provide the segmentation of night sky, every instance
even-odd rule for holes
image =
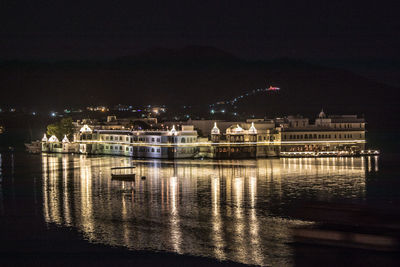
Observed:
[[[302,59],[311,62],[353,70],[389,84],[400,85],[400,54],[397,50],[400,46],[400,22],[395,1],[282,1],[140,1],[22,1],[2,1],[0,11],[0,59],[20,59],[24,60],[39,59],[104,59],[137,54],[144,50],[154,47],[166,47],[177,48],[189,45],[201,45],[214,46],[232,53],[246,59],[267,59],[283,57]]]

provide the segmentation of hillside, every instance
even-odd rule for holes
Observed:
[[[4,62],[0,64],[0,87],[3,93],[0,105],[42,106],[51,108],[76,104],[109,104],[122,103],[141,104],[145,103],[174,105],[187,104],[205,105],[230,99],[247,91],[268,87],[271,83],[281,88],[280,92],[272,96],[263,94],[248,98],[237,104],[239,110],[252,111],[257,114],[281,114],[296,113],[315,114],[322,107],[330,113],[364,113],[375,120],[381,116],[393,116],[398,113],[397,88],[381,84],[347,71],[313,65],[298,60],[284,59],[256,62],[243,60],[223,51],[210,47],[197,47],[193,46],[178,50],[158,48],[150,50],[138,55],[106,61],[66,62]]]

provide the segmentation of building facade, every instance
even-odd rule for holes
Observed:
[[[164,131],[160,130],[156,131],[134,130],[114,130],[92,129],[85,124],[74,137],[75,143],[79,143],[79,153],[92,154],[98,154],[119,155],[140,158],[193,158],[196,154],[198,149],[196,145],[197,141],[197,133],[192,126],[182,126],[182,130],[176,130],[174,126],[170,131]]]
[[[281,150],[285,156],[290,152],[305,152],[325,154],[331,154],[334,152],[345,154],[357,154],[364,150],[366,142],[365,133],[365,120],[354,115],[330,116],[328,118],[322,110],[316,119],[314,124],[310,124],[309,119],[298,116],[289,116],[286,121],[282,124],[281,133]]]
[[[365,120],[354,115],[327,116],[322,110],[313,122],[301,116],[290,116],[283,118],[276,118],[271,120],[259,119],[248,120],[244,122],[236,123],[226,128],[224,132],[219,129],[216,121],[210,131],[209,136],[200,138],[193,125],[182,125],[179,130],[174,126],[168,130],[148,130],[128,129],[124,126],[119,125],[113,120],[105,124],[80,125],[73,137],[73,141],[71,143],[66,136],[61,142],[54,135],[48,138],[45,134],[42,140],[42,152],[49,152],[118,155],[139,158],[157,158],[166,159],[203,157],[208,158],[247,158],[289,156],[340,156],[365,154]],[[75,126],[79,126],[78,121]]]

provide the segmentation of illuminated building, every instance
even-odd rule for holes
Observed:
[[[226,122],[221,123],[225,131],[220,129],[220,122],[212,122],[212,129],[210,125],[211,121],[190,121],[196,123],[204,129],[210,129],[208,137],[199,137],[193,125],[183,125],[179,128],[174,126],[168,130],[139,130],[131,128],[127,122],[122,123],[113,116],[109,116],[106,123],[99,123],[95,121],[90,121],[90,125],[86,124],[82,125],[80,121],[76,122],[75,126],[81,126],[74,135],[74,139],[71,143],[65,135],[61,143],[54,135],[47,139],[46,135],[42,140],[42,152],[97,154],[118,155],[140,158],[193,158],[197,157],[212,158],[248,158],[267,157],[338,156],[374,154],[380,153],[375,150],[365,150],[365,120],[354,115],[328,116],[322,110],[313,124],[309,119],[301,116],[290,116],[273,120],[253,119],[238,123]]]
[[[282,135],[282,152],[312,152],[341,151],[345,153],[358,153],[365,149],[365,120],[354,115],[331,116],[327,117],[325,113],[321,111],[316,119],[314,124],[309,124],[309,119],[298,116],[289,116],[283,124],[281,135]]]
[[[247,122],[234,125],[227,128],[224,135],[222,135],[216,123],[211,131],[212,150],[215,158],[248,158],[272,156],[279,156],[280,144],[279,128],[277,129],[273,121],[255,120],[248,120]]]
[[[197,152],[197,148],[195,144],[197,143],[197,133],[192,126],[182,126],[182,130],[178,130],[174,127],[170,130],[163,131],[161,130],[156,131],[134,130],[114,130],[92,129],[85,124],[74,137],[75,143],[79,143],[79,153],[92,154],[104,154],[119,155],[143,158],[193,158]]]

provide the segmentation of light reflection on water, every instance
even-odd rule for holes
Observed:
[[[307,223],[286,218],[282,211],[289,205],[301,200],[363,199],[365,195],[365,179],[367,171],[378,171],[376,158],[261,159],[257,160],[221,161],[182,160],[178,161],[142,160],[114,157],[95,157],[64,155],[44,155],[42,156],[43,178],[43,214],[46,222],[75,227],[84,233],[88,240],[113,245],[121,245],[133,249],[161,250],[226,259],[252,264],[267,265],[290,265],[292,252],[287,242],[291,241],[289,227]],[[137,165],[135,170],[137,174],[136,183],[111,181],[110,167]],[[146,176],[146,180],[141,180],[140,176]]]

